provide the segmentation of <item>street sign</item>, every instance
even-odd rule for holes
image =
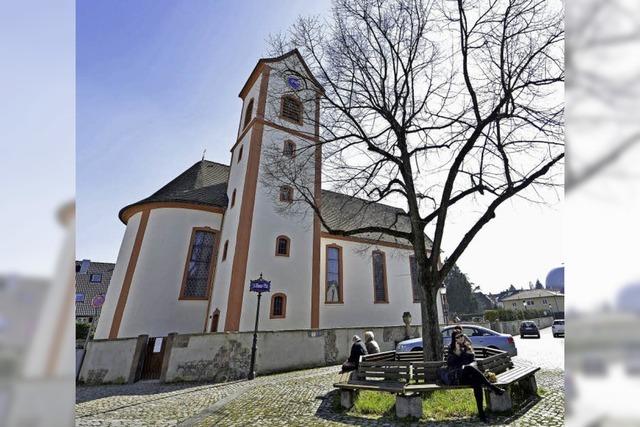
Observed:
[[[250,281],[250,291],[255,292],[270,292],[270,288],[272,282],[264,280],[261,276],[259,279]]]
[[[104,304],[105,300],[105,296],[103,295],[97,295],[92,299],[91,304],[94,308],[98,308],[102,306]]]

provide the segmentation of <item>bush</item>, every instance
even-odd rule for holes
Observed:
[[[521,310],[497,309],[495,310],[486,310],[484,314],[484,319],[490,322],[501,321],[528,320],[538,318],[545,317],[544,310],[535,310],[533,309]]]
[[[486,321],[493,322],[497,321],[499,318],[498,310],[486,310],[484,314],[484,317]]]
[[[90,325],[89,323],[85,323],[79,322],[76,321],[76,339],[86,339],[88,332],[89,334]]]

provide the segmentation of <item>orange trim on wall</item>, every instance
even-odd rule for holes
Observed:
[[[282,319],[286,317],[286,312],[287,298],[285,294],[283,293],[276,293],[271,296],[270,314],[270,319]],[[275,315],[274,312],[274,301],[277,296],[278,298],[278,296],[282,297],[282,314],[280,315]]]
[[[150,214],[149,208],[142,211],[140,223],[138,227],[132,251],[118,299],[113,318],[109,334],[109,339],[113,339],[118,338],[119,330],[131,285],[137,262],[140,253],[144,235],[148,222]]]
[[[204,211],[214,213],[223,214],[225,213],[225,209],[221,207],[182,202],[148,202],[132,206],[124,211],[122,212],[121,219],[126,225],[130,217],[139,212],[156,209],[167,208],[174,208]]]
[[[320,325],[319,306],[320,308],[320,272],[321,244],[320,240],[321,228],[320,218],[314,214],[313,231],[312,264],[311,293],[311,329],[319,329]],[[321,167],[322,147],[318,140],[316,140],[315,155],[315,171],[314,194],[316,204],[319,209],[321,206],[321,190],[322,174]],[[319,138],[320,102],[320,98],[316,96],[315,127],[316,138]]]
[[[247,127],[243,129],[235,144],[231,147],[230,151],[233,152],[236,148],[243,140],[247,132],[252,129],[254,125],[260,124],[271,127],[275,129],[280,130],[307,140],[318,141],[318,136],[305,132],[286,127],[266,120],[262,117],[254,117],[251,121]]]
[[[188,248],[182,282],[179,294],[178,300],[209,300],[212,281],[212,276],[214,273],[217,260],[217,256],[219,245],[220,232],[210,227],[194,227],[192,230],[191,236]],[[214,246],[211,260],[210,261],[209,269],[207,279],[207,287],[205,295],[202,297],[188,296],[184,296],[184,291],[186,287],[188,276],[188,269],[193,250],[193,244],[197,231],[204,231],[213,233],[214,237]]]
[[[209,320],[209,313],[213,296],[213,292],[215,281],[217,269],[217,265],[214,272],[211,284],[211,288],[207,304],[207,307],[204,318],[204,322],[203,333],[206,333],[207,329],[207,325]],[[225,220],[227,215],[225,213],[222,218],[220,229],[220,241],[223,235]],[[230,168],[229,177],[231,174],[231,170],[233,167],[233,153],[231,153],[230,163]],[[224,251],[224,256],[226,259],[226,254],[228,246],[225,246]],[[218,320],[219,322],[219,310],[216,308],[218,311]],[[228,245],[228,239],[225,243],[225,245]],[[219,246],[218,248],[218,255],[219,253]],[[218,260],[216,258],[216,265]],[[212,316],[212,323],[213,321],[213,314]],[[220,243],[218,241],[218,246]],[[216,326],[217,331],[217,325],[217,321]],[[225,260],[223,259],[221,262]],[[234,193],[235,195],[235,188]]]
[[[241,205],[232,268],[224,331],[235,331],[239,330],[244,291],[252,222],[255,203],[256,188],[260,161],[263,130],[263,125],[256,120],[251,137]],[[262,74],[256,119],[263,117],[265,109],[270,68],[265,66]]]

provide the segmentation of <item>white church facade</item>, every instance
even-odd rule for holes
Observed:
[[[94,339],[111,339],[143,335],[161,337],[173,332],[186,333],[249,331],[254,329],[257,298],[249,289],[249,281],[262,275],[271,282],[271,292],[263,294],[260,312],[260,330],[277,330],[388,326],[401,325],[403,312],[411,312],[414,324],[421,323],[420,311],[413,268],[412,249],[409,242],[385,236],[361,235],[346,237],[331,234],[312,211],[291,215],[283,214],[282,209],[295,195],[291,187],[270,188],[263,179],[267,151],[278,152],[293,162],[304,147],[312,147],[313,160],[306,171],[311,179],[315,199],[319,200],[322,217],[336,228],[383,225],[395,217],[400,209],[382,204],[372,204],[321,188],[322,163],[317,122],[322,88],[316,83],[299,53],[295,50],[280,57],[260,59],[240,93],[243,104],[237,140],[232,146],[229,166],[202,159],[148,198],[124,207],[119,215],[126,228]],[[446,296],[442,288],[438,300],[439,323],[447,323]],[[298,78],[301,74],[313,85],[300,85]],[[296,70],[288,78],[286,70]]]

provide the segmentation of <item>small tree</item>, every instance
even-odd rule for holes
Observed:
[[[457,313],[465,313],[463,314],[474,313],[477,311],[477,304],[474,297],[473,297],[471,284],[466,275],[459,269],[457,265],[454,265],[444,280],[444,284],[447,290],[447,300],[450,310]]]
[[[535,285],[535,289],[541,290],[539,289],[544,289],[544,287],[541,282],[537,278]]]
[[[552,171],[564,158],[562,87],[564,76],[562,10],[552,10],[548,3],[535,0],[456,0],[334,0],[332,17],[324,22],[316,18],[300,18],[286,36],[276,36],[271,40],[272,53],[279,54],[298,47],[313,76],[309,76],[294,67],[276,70],[284,78],[297,73],[306,89],[321,85],[323,89],[302,100],[304,105],[320,105],[320,115],[306,115],[303,123],[314,123],[319,135],[317,142],[297,150],[294,161],[283,161],[281,152],[266,153],[264,180],[275,188],[286,183],[295,190],[292,211],[306,204],[330,233],[343,236],[386,236],[413,246],[420,297],[425,360],[441,360],[442,344],[437,313],[438,289],[480,230],[496,216],[496,209],[515,196],[544,202],[542,190],[558,184]],[[380,202],[401,203],[407,208],[375,223],[350,222],[341,228],[323,216],[316,183],[309,181],[309,171],[321,149],[325,183],[346,194],[363,199],[364,209]],[[468,229],[451,248],[445,263],[440,258],[448,222],[457,213],[468,221]]]

